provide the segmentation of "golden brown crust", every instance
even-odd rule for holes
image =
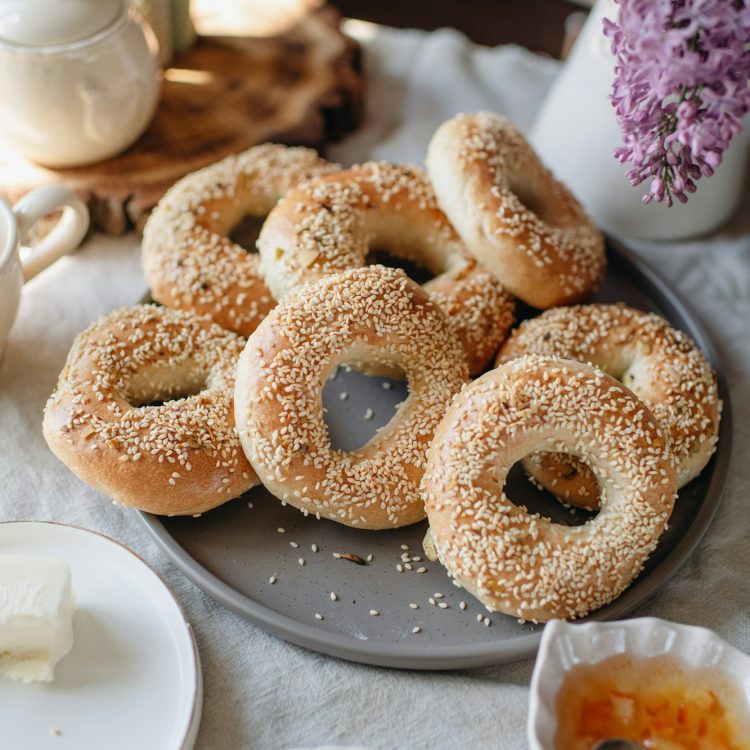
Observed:
[[[45,407],[43,430],[49,447],[80,479],[122,504],[161,515],[197,514],[217,506],[258,484],[258,478],[244,456],[234,424],[233,393],[236,363],[245,343],[242,338],[213,324],[210,319],[151,305],[118,309],[99,319],[75,339],[56,389]],[[161,405],[143,405],[156,401],[167,401]]]
[[[299,182],[338,169],[337,165],[329,163],[308,148],[292,148],[275,144],[264,144],[224,159],[181,179],[162,198],[151,214],[144,228],[142,258],[144,272],[154,299],[167,306],[210,316],[216,323],[243,336],[249,335],[276,302],[260,275],[258,256],[233,242],[227,235],[246,216],[265,217],[284,193]]]
[[[439,127],[428,146],[427,166],[439,203],[468,248],[507,289],[528,304],[541,308],[583,301],[596,290],[605,272],[604,237],[587,216],[574,196],[546,169],[521,133],[503,117],[489,113],[457,115]]]
[[[470,256],[436,202],[433,191],[424,173],[416,167],[378,162],[370,162],[341,172],[312,180],[289,192],[269,215],[258,241],[262,272],[277,299],[331,274],[366,265],[369,250],[386,249],[394,255],[424,267],[436,276],[423,286],[441,305],[466,349],[472,373],[480,372],[486,367],[514,321],[514,301],[497,280]]]
[[[662,426],[668,439],[677,470],[678,486],[682,486],[699,474],[714,452],[717,440],[721,408],[715,377],[710,364],[688,336],[672,327],[662,317],[623,305],[595,304],[550,310],[521,324],[502,347],[497,359],[497,365],[527,354],[555,356],[592,363],[621,381],[646,403]],[[568,457],[536,454],[524,459],[524,467],[544,487],[564,501],[576,506],[594,508],[598,506],[598,484],[586,466]]]
[[[413,523],[425,517],[419,487],[432,435],[452,397],[468,379],[468,368],[460,342],[449,329],[442,313],[423,290],[399,270],[373,266],[330,276],[284,299],[250,337],[238,367],[235,409],[242,445],[266,488],[282,500],[304,511],[352,526],[369,529],[393,528]],[[360,449],[348,452],[332,449],[322,411],[321,390],[336,365],[351,360],[395,365],[403,369],[409,381],[409,395],[388,425]]]
[[[438,428],[430,451],[423,483],[423,493],[436,550],[450,574],[489,608],[531,621],[580,617],[616,598],[638,573],[657,542],[670,516],[676,489],[676,477],[666,441],[649,409],[621,384],[596,368],[578,362],[526,355],[492,371],[470,384],[456,397]],[[524,454],[541,450],[567,451],[587,460],[600,478],[604,490],[602,508],[595,519],[580,527],[557,525],[512,503],[502,491],[509,470]]]

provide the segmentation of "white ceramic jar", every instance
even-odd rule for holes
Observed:
[[[620,165],[612,155],[622,139],[615,113],[609,99],[614,73],[615,60],[602,30],[602,18],[616,19],[618,5],[612,0],[598,0],[565,64],[542,106],[530,134],[530,140],[542,159],[562,181],[566,183],[601,227],[615,234],[655,240],[675,240],[708,233],[727,221],[736,210],[742,197],[750,139],[747,126],[733,141],[714,175],[697,181],[697,193],[690,195],[687,204],[676,203],[671,207],[653,202],[644,206],[642,197],[649,187],[647,182],[633,188],[625,175],[630,165]]]
[[[146,128],[155,113],[159,91],[158,45],[150,29],[124,0],[0,0],[0,138],[29,159],[49,167],[67,167],[83,165],[111,157],[131,145]]]

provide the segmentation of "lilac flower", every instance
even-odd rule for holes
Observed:
[[[620,0],[617,23],[604,19],[604,33],[611,41],[612,51],[616,59],[615,77],[610,98],[615,108],[623,138],[623,145],[615,150],[614,155],[620,163],[632,163],[626,175],[633,186],[650,179],[650,189],[643,198],[644,204],[654,200],[671,206],[674,198],[685,204],[689,193],[695,192],[698,178],[712,176],[732,138],[741,130],[741,119],[750,109],[750,0]]]

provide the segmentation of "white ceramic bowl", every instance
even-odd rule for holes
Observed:
[[[557,721],[555,704],[557,695],[567,672],[577,665],[598,663],[613,655],[625,653],[635,657],[673,656],[689,666],[696,668],[711,668],[729,675],[741,686],[750,705],[750,657],[732,646],[708,629],[674,623],[656,618],[639,618],[624,621],[576,623],[553,620],[545,626],[532,679],[527,734],[530,750],[553,750]]]

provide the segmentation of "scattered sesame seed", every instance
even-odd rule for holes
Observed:
[[[462,600],[459,604],[459,607],[461,611],[465,610],[467,606],[465,602],[463,601]]]
[[[403,572],[404,570],[403,565],[399,563],[399,564],[396,565],[396,568],[398,572]]]
[[[368,554],[366,558],[367,562],[372,562],[374,559],[374,555],[372,554]]]
[[[435,598],[438,599],[444,598],[444,596],[442,593],[438,592],[437,591],[434,595]]]
[[[335,602],[336,601],[338,600],[338,597],[336,593],[334,592],[330,592],[330,599]]]
[[[428,570],[424,567],[419,567],[416,572],[422,574],[420,573],[424,573]]]
[[[277,532],[282,534],[286,531],[284,527],[278,527],[277,530]]]
[[[324,620],[324,616],[323,615],[319,613],[315,613],[315,618],[318,620]]]
[[[274,575],[272,575],[269,579],[269,584],[273,585],[274,584],[276,583],[277,579],[278,578]]]
[[[253,509],[254,506],[252,502],[248,502],[247,505],[247,506],[249,509]]]
[[[412,630],[413,635],[414,634],[417,634],[421,632],[421,628],[419,626],[415,626]]]
[[[370,420],[373,418],[374,414],[373,410],[371,408],[367,408],[365,412],[363,418],[366,420]]]
[[[485,626],[488,627],[490,626],[491,622],[491,620],[487,617],[485,617],[483,621]]]
[[[299,546],[299,544],[298,543],[294,541],[290,541],[289,543],[292,548],[298,548]]]
[[[382,382],[381,387],[386,390],[391,390],[393,387],[393,385],[389,382]]]
[[[478,614],[476,618],[478,622],[482,622],[483,618],[484,617],[480,614]]]
[[[344,391],[342,391],[339,395],[339,399],[342,400],[344,400],[348,399],[348,393]]]
[[[313,543],[311,546],[311,550],[315,553],[317,553],[319,550],[317,544]]]
[[[368,613],[372,616],[377,616],[381,613],[378,610],[372,609]]]
[[[419,605],[415,603],[411,603],[410,602],[409,607],[413,609],[418,609],[419,607]]]
[[[341,557],[341,553],[335,552],[333,552],[332,555],[335,559],[340,559]]]
[[[300,558],[298,559],[298,563],[300,566],[304,566],[305,564],[305,560],[304,558]]]
[[[439,601],[437,606],[443,609],[445,609],[449,607],[449,604],[445,602],[441,601],[440,603]]]
[[[400,546],[401,550],[403,550],[405,551],[410,549],[410,546],[406,544],[401,544]]]

